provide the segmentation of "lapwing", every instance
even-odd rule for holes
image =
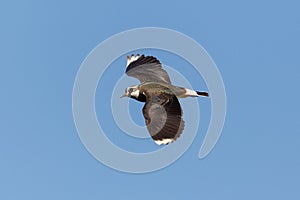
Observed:
[[[132,54],[131,56],[127,56],[126,74],[139,80],[141,84],[125,88],[125,93],[120,97],[129,97],[141,102],[146,102],[142,110],[146,125],[149,133],[156,144],[160,145],[165,144],[165,145],[175,141],[180,136],[183,131],[185,122],[182,117],[183,113],[178,98],[193,97],[205,96],[208,97],[208,92],[201,92],[185,88],[172,85],[168,73],[163,69],[159,60],[153,56],[137,55]]]

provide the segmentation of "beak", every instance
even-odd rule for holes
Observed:
[[[127,94],[125,92],[124,94],[120,96],[120,98],[127,97]]]

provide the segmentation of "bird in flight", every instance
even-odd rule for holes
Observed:
[[[160,145],[165,144],[165,145],[175,141],[182,133],[184,128],[184,122],[182,115],[183,113],[178,98],[192,97],[209,96],[207,92],[201,92],[185,88],[172,85],[168,73],[163,69],[159,60],[152,56],[136,55],[132,54],[131,56],[127,56],[126,74],[139,80],[141,84],[133,86],[127,87],[124,94],[120,97],[129,97],[141,102],[146,102],[142,110],[148,131],[156,144]]]

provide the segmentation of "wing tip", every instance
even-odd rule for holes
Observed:
[[[158,140],[154,140],[155,143],[160,146],[161,145],[163,144],[166,145],[175,141],[175,139],[173,138],[165,138],[167,139]]]
[[[127,67],[133,62],[137,60],[141,57],[140,54],[136,54],[136,56],[133,54],[130,55],[132,56],[127,55],[127,62],[126,67]]]

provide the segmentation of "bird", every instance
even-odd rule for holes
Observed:
[[[137,54],[132,54],[131,56],[127,56],[127,61],[125,73],[129,76],[137,79],[141,82],[139,85],[130,86],[125,89],[125,93],[120,97],[128,97],[145,103],[142,112],[145,119],[146,127],[152,138],[157,145],[166,145],[177,140],[184,130],[185,122],[183,119],[183,112],[179,102],[178,98],[193,97],[197,97],[202,96],[207,97],[210,95],[205,91],[197,91],[182,87],[172,85],[169,75],[162,67],[161,62],[156,57]]]

